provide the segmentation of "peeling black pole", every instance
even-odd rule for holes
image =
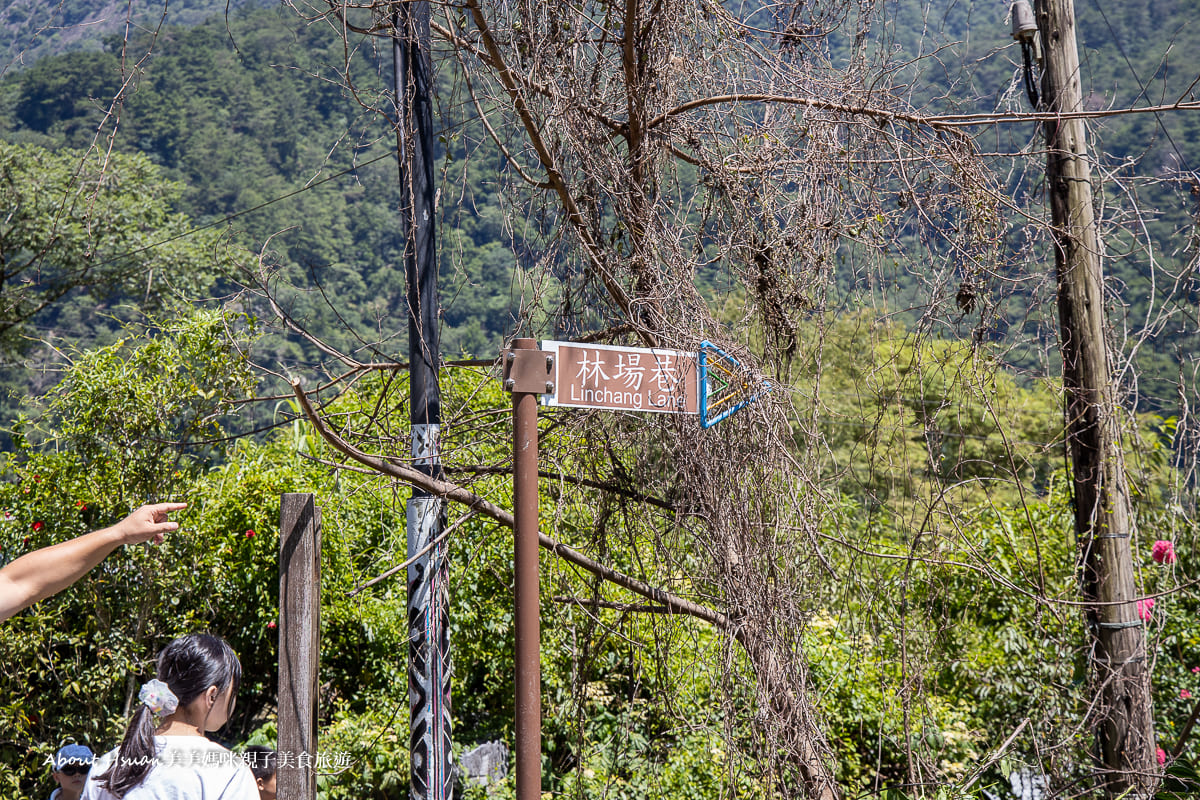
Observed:
[[[433,173],[432,72],[429,1],[397,2],[393,16],[393,44],[402,217],[405,227],[405,264],[410,346],[410,415],[413,461],[416,468],[435,478],[443,478],[439,449],[440,431],[440,395],[438,377],[440,355]],[[451,754],[447,545],[442,542],[408,568],[411,797],[415,800],[449,800],[453,787]],[[415,488],[407,506],[408,555],[411,559],[435,541],[443,528],[444,501]]]

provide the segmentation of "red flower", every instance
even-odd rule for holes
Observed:
[[[1155,602],[1153,598],[1148,598],[1136,601],[1137,615],[1144,621],[1150,621],[1152,614],[1152,609],[1154,608]]]
[[[277,627],[277,623],[273,620],[269,622],[268,622],[266,627],[273,630]]]
[[[256,532],[252,529],[248,529],[245,533],[245,538],[251,538],[255,536],[256,536]]]
[[[76,505],[78,509],[82,511],[87,510],[87,506],[84,501],[76,501],[75,505]]]
[[[44,527],[44,523],[41,521],[36,521],[32,524],[32,528],[35,532],[40,530]]]
[[[1163,564],[1172,564],[1176,562],[1177,557],[1174,551],[1172,542],[1168,540],[1156,540],[1152,547],[1152,558],[1156,563]]]

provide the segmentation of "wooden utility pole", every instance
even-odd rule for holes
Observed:
[[[1109,796],[1151,797],[1156,783],[1156,750],[1143,622],[1139,617],[1131,551],[1132,519],[1106,340],[1103,280],[1083,119],[1060,116],[1083,111],[1073,0],[1036,0],[1036,14],[1044,48],[1042,110],[1060,115],[1044,123],[1048,152],[1047,181],[1053,227],[1066,409],[1067,438],[1073,474],[1075,525],[1084,599],[1089,602],[1090,655],[1097,702],[1092,712],[1101,782]]]

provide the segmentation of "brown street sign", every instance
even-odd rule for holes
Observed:
[[[554,355],[553,392],[542,395],[546,405],[620,410],[695,414],[700,412],[698,353],[673,350],[623,347],[552,341],[541,343],[541,353]]]

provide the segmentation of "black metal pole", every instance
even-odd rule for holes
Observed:
[[[439,449],[440,431],[440,394],[438,376],[440,349],[433,177],[432,69],[429,1],[399,2],[393,15],[393,46],[402,216],[405,227],[405,264],[410,346],[410,417],[414,466],[434,478],[443,478]],[[408,577],[411,797],[415,800],[449,800],[453,789],[451,741],[447,547],[443,542],[409,566]],[[435,541],[443,528],[444,506],[441,499],[414,488],[407,507],[408,553],[410,559]]]

